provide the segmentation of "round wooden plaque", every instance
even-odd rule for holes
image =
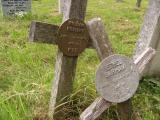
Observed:
[[[111,55],[102,61],[96,73],[96,86],[97,90],[102,97],[106,100],[110,102],[116,103],[120,103],[125,101],[132,97],[135,93],[138,87],[139,83],[140,76],[139,75],[138,70],[136,66],[133,62],[132,60],[125,56],[117,55]]]
[[[60,27],[58,31],[58,38],[57,42],[58,46],[63,53],[64,55],[69,56],[77,56],[87,47],[89,39],[89,35],[86,24],[81,20],[77,19],[69,19],[63,23]]]

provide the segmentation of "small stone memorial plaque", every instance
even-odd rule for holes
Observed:
[[[120,103],[125,101],[132,97],[136,91],[138,87],[139,83],[139,79],[140,79],[137,67],[136,66],[131,59],[128,58],[124,56],[118,55],[112,55],[103,60],[98,69],[96,75],[96,87],[98,92],[100,93],[103,98],[110,102],[116,103]]]
[[[70,19],[66,21],[61,25],[61,26],[58,31],[58,40],[56,41],[58,45],[58,46],[64,54],[64,55],[69,56],[77,56],[87,47],[89,39],[89,35],[86,24],[82,21],[78,19]]]
[[[2,11],[4,16],[14,16],[16,14],[23,13],[27,13],[31,11],[31,0],[1,0],[2,7]]]

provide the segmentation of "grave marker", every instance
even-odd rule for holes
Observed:
[[[131,106],[129,98],[131,98],[137,89],[137,88],[139,81],[137,81],[139,77],[136,77],[135,80],[133,79],[136,84],[136,86],[132,85],[134,86],[134,92],[132,92],[126,95],[127,91],[124,91],[125,95],[123,95],[123,91],[121,94],[117,94],[120,96],[116,97],[118,96],[111,97],[114,95],[114,90],[112,91],[111,91],[115,86],[106,86],[110,88],[108,88],[110,92],[108,95],[108,91],[105,89],[104,89],[100,91],[98,90],[102,96],[103,97],[99,97],[83,112],[80,116],[80,120],[94,120],[98,118],[103,112],[113,104],[118,103],[119,103],[120,107],[119,105],[120,108],[118,108],[120,113],[119,119],[120,117],[122,120],[126,120],[135,119],[133,120],[137,119],[133,117],[131,112],[128,112],[132,110],[128,108]],[[137,58],[134,62],[138,69],[137,70],[139,71],[140,75],[145,67],[153,57],[155,53],[155,50],[151,48],[148,48],[147,50],[142,53],[142,55]],[[101,67],[103,67],[105,66],[104,63],[108,63],[110,59],[110,57],[108,57],[101,63]],[[123,85],[121,86],[120,84],[120,91],[127,88],[128,86]],[[119,84],[123,83],[125,81],[120,81]],[[98,76],[103,75],[98,73]],[[131,90],[132,90],[132,87],[128,89]],[[119,90],[115,91],[119,93]],[[133,81],[131,80],[130,82],[132,83]],[[117,56],[115,57],[120,57],[121,56]],[[102,72],[100,71],[98,70],[98,72]],[[108,83],[110,82],[108,79]],[[107,81],[105,81],[106,83],[107,85]],[[118,60],[120,58],[116,59]],[[112,70],[114,68],[113,66]],[[112,84],[114,85],[116,83]],[[100,78],[99,76],[98,79]],[[115,85],[117,86],[118,84]],[[123,101],[126,100],[125,102]],[[122,101],[122,106],[121,104]],[[112,55],[111,57],[113,57]],[[122,56],[121,58],[123,58]],[[128,81],[127,83],[129,83]],[[99,82],[98,84],[100,84]],[[97,89],[99,89],[98,87]],[[104,95],[105,93],[105,97]],[[107,99],[106,97],[107,95]],[[120,98],[118,99],[116,98]],[[109,98],[109,102],[108,100]],[[120,101],[118,100],[120,99]],[[97,82],[96,83],[97,85]],[[114,99],[111,99],[112,98]]]
[[[2,11],[4,16],[14,16],[12,15],[23,13],[21,14],[31,12],[31,0],[1,0],[2,7]]]
[[[143,75],[155,75],[159,76],[160,74],[160,66],[159,62],[160,56],[160,0],[150,0],[149,3],[149,7],[146,14],[144,19],[144,23],[142,29],[140,33],[140,36],[136,44],[135,54],[134,59],[136,59],[146,48],[151,47],[155,49],[156,49],[156,55],[152,61],[147,66],[147,70],[146,68],[144,72],[145,74]]]
[[[93,43],[93,45],[96,49],[100,59],[102,60],[109,55],[112,54],[112,49],[110,48],[111,46],[105,41],[108,41],[108,38],[106,33],[105,32],[105,28],[101,20],[99,19],[95,19],[93,20],[88,22],[88,27],[91,39]],[[99,97],[81,114],[80,119],[81,120],[94,120],[100,116],[106,109],[110,107],[113,103],[110,102],[105,100],[103,97]],[[142,73],[145,67],[154,55],[155,54],[155,50],[151,48],[148,48],[133,62],[137,65],[139,73]],[[118,104],[118,108],[120,116],[121,119],[126,120],[130,119],[131,118],[131,114],[130,113],[132,112],[131,103],[129,99],[128,101]]]
[[[136,66],[133,62],[132,60],[125,56],[119,55],[111,55],[103,60],[98,68],[97,72],[96,73],[96,87],[99,94],[106,100],[113,103],[121,103],[127,100],[133,96],[137,89],[139,84],[139,75],[138,70]]]
[[[76,66],[77,62],[78,54],[84,50],[84,47],[87,47],[88,39],[88,34],[87,34],[82,31],[83,39],[80,37],[75,39],[76,41],[76,39],[82,42],[83,43],[80,44],[85,45],[80,47],[80,51],[78,48],[78,51],[72,49],[71,55],[67,52],[66,54],[62,52],[63,48],[68,48],[68,45],[61,48],[60,44],[62,44],[57,41],[60,40],[57,36],[58,28],[59,30],[59,34],[66,32],[66,29],[60,29],[63,28],[63,27],[67,29],[66,25],[61,25],[63,26],[59,28],[58,26],[39,22],[32,22],[30,29],[30,35],[29,37],[32,42],[41,42],[53,44],[59,44],[60,48],[58,51],[55,68],[55,78],[54,83],[52,87],[51,99],[50,104],[50,118],[56,120],[63,120],[68,118],[64,118],[64,113],[59,109],[64,106],[57,106],[66,101],[68,100],[64,99],[71,94],[73,86],[73,82],[75,74]],[[86,8],[87,4],[87,0],[67,0],[65,3],[66,7],[66,11],[64,11],[63,16],[63,22],[64,22],[69,19],[68,23],[71,19],[71,23],[68,24],[76,23],[72,26],[74,27],[69,27],[68,29],[74,33],[77,34],[76,32],[82,29],[86,31],[86,27],[84,25],[83,21],[85,17]],[[70,41],[72,42],[70,43],[75,45],[75,41]],[[78,22],[73,20],[73,18],[75,19],[79,19]],[[76,37],[73,34],[72,37]],[[78,28],[83,27],[80,29]],[[62,35],[64,38],[63,34]],[[75,53],[73,52],[76,51]],[[65,56],[68,55],[70,56]]]
[[[81,20],[77,19],[73,18],[75,19],[70,19],[64,22],[60,27],[58,31],[58,38],[56,42],[57,42],[59,48],[60,48],[64,55],[69,56],[77,56],[87,47],[89,39],[89,35],[86,24]]]

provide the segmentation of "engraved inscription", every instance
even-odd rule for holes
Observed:
[[[68,25],[77,27],[84,28],[85,28],[85,24],[78,21],[70,21],[69,20]]]
[[[96,86],[97,90],[102,96],[104,98],[108,101],[112,102],[117,103],[123,102],[127,100],[134,95],[135,91],[136,91],[139,84],[139,75],[138,70],[133,62],[128,58],[124,56],[118,55],[113,55],[111,56],[110,56],[104,60],[103,60],[98,69],[96,75]]]
[[[75,46],[75,45],[79,46],[80,43],[81,45],[81,41],[77,41],[76,43],[71,41],[72,42],[70,42],[67,44],[71,46]]]
[[[120,63],[122,62],[116,61],[114,62],[112,62],[104,67],[105,77],[107,78],[116,74],[123,72],[125,69],[125,64]]]
[[[84,29],[83,28],[79,28],[71,26],[67,26],[67,31],[72,32],[80,33],[84,31]]]
[[[68,48],[68,52],[72,52],[73,53],[77,51],[77,48]]]
[[[86,24],[82,21],[78,19],[70,19],[66,21],[61,25],[61,26],[58,31],[58,40],[57,42],[58,46],[65,55],[70,56],[77,56],[87,47],[89,39],[89,35]]]
[[[15,13],[23,12],[24,13],[32,11],[31,10],[31,0],[1,0],[2,6],[2,11],[4,16],[11,16],[17,14]]]

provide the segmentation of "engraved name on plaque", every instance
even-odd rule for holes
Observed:
[[[116,103],[120,103],[125,101],[132,97],[136,91],[138,87],[139,83],[139,79],[140,79],[137,67],[136,66],[131,59],[128,58],[124,56],[118,55],[112,55],[103,60],[98,69],[96,75],[96,87],[98,92],[100,93],[103,98],[110,102]]]
[[[26,13],[31,12],[31,0],[1,0],[2,7],[2,11],[4,16],[12,16],[16,14],[16,13],[25,12]]]
[[[58,46],[64,54],[64,55],[69,56],[77,56],[82,52],[83,52],[86,47],[87,47],[89,39],[89,35],[86,24],[82,21],[78,19],[70,19],[66,21],[61,25],[61,26],[58,31],[58,40],[56,41],[58,45]]]

